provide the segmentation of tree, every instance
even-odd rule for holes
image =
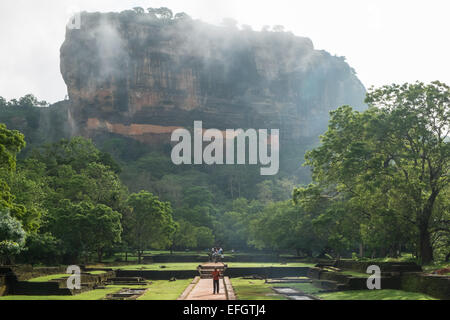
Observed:
[[[0,108],[8,107],[7,106],[7,100],[0,96]]]
[[[211,229],[206,227],[197,227],[195,231],[196,237],[197,247],[200,248],[209,248],[213,246],[215,241],[215,239],[213,233]]]
[[[368,93],[366,101],[370,106],[369,110],[361,113],[354,111],[348,106],[344,106],[331,113],[331,118],[328,130],[322,138],[322,145],[306,154],[307,163],[313,168],[313,179],[320,184],[339,193],[346,193],[345,197],[350,204],[373,222],[381,213],[379,204],[385,213],[394,214],[417,230],[417,247],[422,263],[427,263],[433,260],[430,236],[430,225],[437,200],[448,185],[449,178],[450,146],[448,141],[449,127],[449,87],[439,82],[434,82],[428,85],[421,83],[385,86]],[[381,194],[386,198],[382,204],[378,200],[378,208],[374,205]]]
[[[88,212],[86,216],[86,220],[89,226],[88,229],[91,233],[88,239],[88,248],[95,251],[97,253],[98,261],[102,263],[102,258],[105,250],[112,247],[114,243],[119,243],[121,239],[122,226],[121,225],[121,214],[104,205],[100,204],[92,207]]]
[[[173,17],[173,13],[170,9],[165,7],[160,7],[162,8],[148,8],[147,10],[149,13],[150,14],[155,16],[160,19],[165,20],[171,20]]]
[[[190,16],[184,12],[180,12],[180,13],[175,14],[174,19],[177,20],[183,20],[188,21],[193,19]]]
[[[383,176],[394,177],[396,184],[400,187],[414,209],[414,220],[419,230],[419,237],[418,241],[419,253],[422,263],[430,263],[433,259],[433,251],[431,243],[429,227],[436,201],[449,182],[450,156],[450,144],[448,140],[450,127],[450,93],[448,85],[438,82],[432,82],[429,86],[419,82],[414,84],[410,84],[385,86],[368,94],[366,101],[371,107],[383,110],[382,118],[373,125],[381,124],[381,126],[374,126],[374,138],[383,138],[376,144],[385,165],[377,168]]]
[[[276,32],[284,32],[285,28],[284,26],[280,25],[277,25],[273,26],[273,31]]]
[[[16,155],[25,147],[25,143],[24,136],[19,131],[13,130],[8,130],[4,124],[0,124],[0,170],[11,171],[15,169],[16,163]]]
[[[16,156],[25,145],[24,136],[20,132],[13,130],[8,130],[4,124],[0,124],[0,208],[6,208],[12,211],[15,217],[25,216],[26,208],[15,203],[15,198],[11,191],[10,185],[8,183],[14,175],[16,167]]]
[[[127,203],[131,209],[131,214],[128,216],[133,247],[137,251],[139,264],[145,249],[152,248],[165,248],[169,246],[171,237],[176,227],[172,218],[172,211],[170,203],[160,201],[158,197],[145,191],[129,195]]]
[[[127,195],[127,191],[120,180],[116,172],[120,169],[110,156],[106,156],[93,145],[92,141],[80,137],[76,137],[70,140],[62,140],[34,151],[32,157],[26,161],[36,170],[40,170],[39,175],[43,175],[49,187],[46,198],[46,207],[51,210],[56,207],[59,201],[66,199],[76,202],[88,200],[94,203],[104,204],[116,211],[123,212]]]
[[[173,251],[173,249],[177,249],[196,248],[197,246],[196,227],[187,221],[181,220],[176,222],[176,227],[175,231],[172,236],[170,249]]]
[[[144,14],[145,12],[145,10],[141,7],[134,7],[133,10],[138,14]]]
[[[121,214],[104,205],[100,204],[94,204],[88,201],[83,201],[78,203],[74,203],[64,198],[51,213],[49,220],[49,228],[52,234],[62,241],[69,262],[76,262],[83,255],[88,256],[92,252],[96,252],[100,263],[105,249],[120,241],[120,237],[122,229],[120,220]]]
[[[13,256],[17,255],[24,248],[26,237],[26,233],[22,228],[21,223],[10,215],[8,210],[4,208],[0,208],[0,264],[10,263]]]
[[[60,260],[63,253],[61,241],[55,237],[51,234],[47,232],[42,234],[40,233],[32,233],[28,234],[26,241],[26,250],[23,251],[20,256],[21,260],[23,260],[27,263],[35,264],[44,262],[46,264],[57,264]]]

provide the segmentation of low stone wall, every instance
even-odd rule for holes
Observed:
[[[245,267],[241,268],[227,268],[224,275],[231,277],[239,277],[255,275],[261,276],[267,278],[295,277],[302,277],[307,275],[309,268],[307,267],[256,267],[252,268]]]
[[[450,300],[450,276],[442,276],[419,273],[403,273],[401,276],[401,289],[407,291],[418,292],[427,294],[431,296],[439,299]]]
[[[223,279],[225,291],[227,299],[228,300],[236,300],[236,296],[232,285],[229,277],[224,277]]]
[[[394,263],[390,263],[380,267],[382,271],[381,284],[381,289],[393,289],[426,294],[438,299],[450,300],[450,276],[443,276],[427,274],[420,272],[398,272],[398,265]],[[309,269],[308,275],[311,279],[334,281],[346,285],[346,290],[360,290],[367,289],[366,283],[366,279],[343,275],[336,272],[326,270],[316,267]],[[351,264],[352,268],[360,272],[366,268],[366,263],[355,262]],[[412,264],[404,264],[401,270],[414,269],[418,265]],[[349,262],[338,264],[341,269],[343,265],[348,266]]]
[[[7,290],[6,280],[6,276],[4,275],[0,275],[0,296],[2,296],[6,294]]]
[[[141,277],[148,280],[168,280],[172,278],[181,279],[189,279],[199,275],[198,270],[116,270],[116,277]]]
[[[359,272],[366,273],[367,268],[371,265],[376,265],[380,267],[382,273],[389,272],[421,272],[422,268],[414,262],[385,262],[363,261],[344,260],[340,260],[333,263],[334,267],[347,270],[351,270]]]
[[[33,266],[29,265],[22,265],[18,266],[11,266],[5,267],[12,270],[16,276],[19,281],[25,281],[34,278],[48,275],[64,273],[66,272],[66,267],[38,267],[34,268]]]
[[[104,273],[94,275],[86,273],[81,273],[81,280],[82,288],[77,290],[71,290],[67,288],[67,279],[65,278],[57,279],[49,281],[38,282],[22,281],[17,277],[16,271],[21,272],[22,278],[24,274],[38,276],[56,274],[65,272],[65,268],[37,268],[37,270],[31,270],[27,268],[22,268],[22,270],[10,267],[6,268],[0,268],[0,276],[2,276],[5,286],[3,294],[22,295],[40,295],[44,296],[53,295],[70,295],[79,293],[91,289],[95,286],[104,283],[107,279],[115,276],[115,271],[110,270]]]
[[[143,256],[143,263],[159,263],[182,262],[197,262],[202,263],[208,260],[209,256],[205,253],[206,254],[190,255],[165,255]],[[224,262],[273,262],[288,261],[299,260],[299,257],[279,257],[275,255],[250,255],[229,255],[225,254],[222,260]]]
[[[72,291],[67,288],[61,288],[59,282],[36,282],[20,281],[14,285],[10,290],[9,294],[18,295],[34,295],[38,296],[59,295],[72,295]]]
[[[197,262],[201,263],[208,259],[208,257],[205,253],[204,255],[163,255],[147,256],[143,256],[143,262],[146,263],[161,263],[182,262]]]
[[[225,276],[234,277],[239,277],[255,275],[268,278],[291,277],[298,277],[307,275],[309,268],[307,267],[256,267],[254,268],[227,268],[225,272]],[[116,277],[141,277],[150,280],[168,280],[172,278],[185,279],[193,278],[199,275],[198,270],[116,270]]]

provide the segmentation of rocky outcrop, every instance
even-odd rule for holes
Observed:
[[[61,71],[68,88],[70,100],[69,116],[74,132],[89,136],[104,132],[111,132],[149,143],[169,142],[169,136],[174,128],[182,127],[191,128],[194,120],[202,120],[204,127],[223,129],[230,128],[280,128],[281,139],[294,140],[309,137],[316,137],[326,129],[329,111],[343,104],[348,104],[362,109],[365,89],[343,57],[331,56],[328,52],[315,50],[311,40],[283,32],[257,32],[226,27],[219,27],[188,19],[161,20],[149,15],[126,11],[121,13],[82,13],[80,30],[67,30],[66,39],[61,49]]]

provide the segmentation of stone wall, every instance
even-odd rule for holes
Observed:
[[[295,277],[306,276],[309,268],[305,267],[264,267],[260,268],[254,267],[256,268],[227,268],[225,272],[225,276],[234,277],[239,277],[255,275],[268,278],[289,277]],[[185,279],[193,278],[199,275],[198,270],[116,270],[116,277],[140,277],[151,280],[168,280],[172,278]]]
[[[172,278],[181,279],[189,279],[199,275],[197,270],[160,270],[162,271],[156,270],[116,270],[116,277],[141,277],[145,279],[152,280],[168,280]]]
[[[25,281],[34,278],[48,275],[65,273],[66,271],[66,267],[34,267],[30,265],[21,265],[19,266],[12,266],[10,267],[17,277],[19,281]]]
[[[440,299],[450,300],[450,276],[441,276],[428,274],[416,273],[403,273],[401,276],[401,289],[407,291],[418,292],[430,295],[431,296]]]
[[[385,262],[363,261],[341,260],[334,262],[333,266],[341,269],[357,271],[358,272],[366,273],[367,268],[371,265],[376,265],[380,267],[382,273],[387,272],[421,272],[422,268],[414,262]]]

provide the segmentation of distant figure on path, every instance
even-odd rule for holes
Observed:
[[[220,272],[216,267],[212,273],[213,281],[213,294],[219,294],[219,290],[220,284],[219,286]]]

